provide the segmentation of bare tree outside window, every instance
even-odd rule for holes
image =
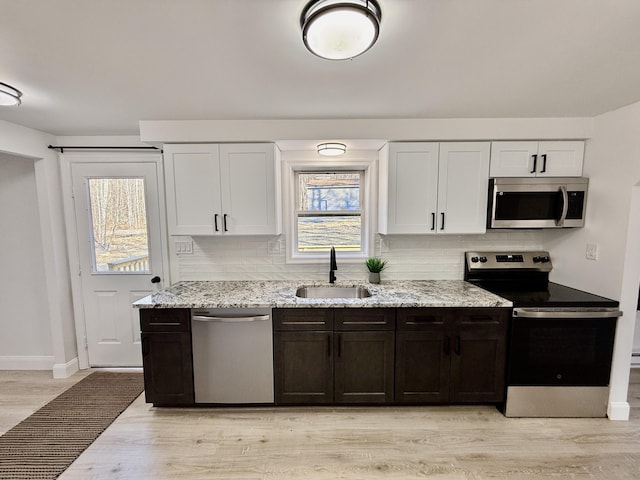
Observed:
[[[94,272],[148,272],[148,245],[144,180],[140,178],[90,178],[89,183],[89,188],[94,257]]]

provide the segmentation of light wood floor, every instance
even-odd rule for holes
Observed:
[[[493,407],[436,407],[205,409],[158,409],[145,404],[142,395],[95,441],[59,479],[68,480],[258,479],[458,479],[542,479],[555,478],[616,480],[640,478],[640,368],[632,371],[629,399],[632,406],[631,421],[615,422],[604,419],[507,419]],[[66,380],[51,380],[49,372],[0,372],[0,434],[87,374],[81,372]]]

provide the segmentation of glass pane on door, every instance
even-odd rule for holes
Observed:
[[[149,255],[145,198],[145,186],[143,178],[89,178],[88,182],[90,205],[90,214],[92,241],[93,273],[101,273],[134,274],[149,273]]]

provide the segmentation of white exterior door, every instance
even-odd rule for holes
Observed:
[[[86,330],[86,343],[89,366],[142,366],[138,310],[132,307],[133,302],[155,291],[163,276],[163,257],[160,221],[158,182],[158,164],[154,162],[121,162],[117,163],[75,162],[70,166],[77,239],[83,316]]]

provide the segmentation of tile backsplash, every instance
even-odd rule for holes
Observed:
[[[285,236],[273,237],[172,237],[171,256],[173,281],[188,280],[323,280],[328,278],[328,253],[326,262],[311,264],[287,264],[285,256]],[[382,274],[382,279],[405,280],[448,280],[463,279],[463,253],[468,250],[526,250],[543,248],[542,230],[506,231],[492,231],[482,235],[444,235],[440,236],[422,235],[402,235],[376,236],[375,253],[388,261],[388,265]],[[338,280],[365,281],[368,276],[364,262],[351,263],[341,262],[338,252]],[[192,254],[176,254],[175,242],[182,240],[193,240]]]

